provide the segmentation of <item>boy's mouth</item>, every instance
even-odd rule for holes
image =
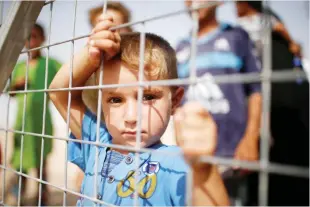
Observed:
[[[137,132],[138,131],[132,130],[133,131],[129,130],[124,131],[122,132],[122,136],[124,136],[124,137],[132,139],[133,137],[135,140]],[[148,134],[145,132],[147,131],[142,130],[141,132],[141,136]]]

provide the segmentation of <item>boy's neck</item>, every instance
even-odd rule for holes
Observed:
[[[218,28],[219,24],[215,17],[214,18],[204,21],[200,22],[199,24],[198,37],[200,37],[207,34],[211,32],[217,28]]]

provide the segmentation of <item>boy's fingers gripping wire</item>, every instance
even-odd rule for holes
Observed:
[[[93,40],[97,40],[108,39],[112,41],[115,41],[116,43],[116,38],[114,32],[108,31],[110,30],[104,30],[97,32],[90,36],[90,41]]]
[[[93,30],[92,30],[91,34],[93,34],[100,31],[105,30],[107,30],[113,27],[114,26],[116,25],[113,22],[113,20],[101,20],[103,21],[98,21],[98,22]]]
[[[102,14],[98,17],[98,21],[102,21],[107,20],[113,21],[113,16],[109,14]]]
[[[216,125],[212,117],[200,104],[195,102],[191,102],[186,104],[182,107],[177,110],[175,114],[175,129],[178,143],[180,147],[182,147],[185,156],[188,161],[195,160],[200,156],[205,155],[213,155],[216,147],[216,143],[217,133]]]
[[[111,16],[103,15],[99,18],[99,20],[97,24],[93,30],[90,36],[88,41],[89,47],[89,52],[91,57],[96,59],[101,58],[101,51],[105,54],[104,57],[105,59],[109,59],[116,55],[119,51],[121,38],[117,31],[110,31],[109,29],[116,25],[113,23],[113,19]]]
[[[119,32],[114,32],[116,42],[120,44],[121,40],[121,36],[120,36]]]

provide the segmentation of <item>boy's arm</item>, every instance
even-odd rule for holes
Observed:
[[[104,52],[104,58],[107,59],[113,57],[119,51],[120,43],[120,37],[117,32],[109,31],[110,28],[114,26],[113,17],[106,15],[100,16],[97,24],[89,38],[89,46],[83,48],[81,52],[75,55],[73,62],[72,79],[72,87],[83,86],[89,78],[98,68],[101,62],[102,52]],[[77,139],[81,139],[81,130],[85,107],[83,103],[81,95],[82,91],[71,91],[70,120],[70,129]],[[68,101],[69,91],[56,91],[49,93],[51,99],[65,121],[67,121]],[[63,65],[54,78],[49,88],[51,89],[64,88],[68,88],[70,79],[70,63]]]
[[[72,79],[72,87],[83,86],[90,76],[94,73],[96,69],[96,65],[90,61],[88,49],[86,46],[79,54],[75,55],[73,62]],[[70,128],[75,137],[81,139],[81,126],[85,109],[81,96],[82,91],[71,91],[70,119]],[[69,91],[61,91],[57,92],[50,92],[49,95],[55,106],[65,121],[67,121],[68,101]],[[64,88],[69,88],[70,72],[70,62],[62,66],[54,78],[49,88],[51,89]]]
[[[205,206],[209,205],[213,206],[222,205],[227,206],[229,203],[227,192],[222,179],[218,171],[217,166],[205,163],[198,163],[197,161],[199,157],[205,155],[209,156],[214,154],[217,142],[217,127],[211,115],[198,103],[193,103],[187,103],[176,111],[175,116],[174,123],[176,131],[176,135],[178,144],[183,150],[186,161],[189,163],[193,173],[193,189],[192,191],[193,205],[200,206]]]

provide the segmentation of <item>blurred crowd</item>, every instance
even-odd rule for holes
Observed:
[[[262,69],[263,45],[264,31],[266,27],[266,18],[269,17],[271,27],[272,71],[295,70],[303,70],[302,60],[303,54],[301,45],[291,37],[282,19],[270,8],[264,8],[261,1],[236,1],[238,27],[217,21],[216,11],[222,3],[198,10],[198,33],[196,62],[197,76],[207,80],[192,86],[186,87],[186,95],[183,102],[194,99],[200,101],[212,115],[217,125],[218,133],[218,143],[216,151],[216,156],[248,161],[257,161],[260,157],[260,149],[262,102],[262,85],[258,82],[250,83],[217,84],[213,77],[217,75],[250,74],[260,73]],[[290,82],[272,83],[271,88],[270,133],[269,160],[273,163],[287,164],[305,167],[309,167],[309,85],[307,80],[298,80]],[[21,150],[21,133],[14,133],[13,155],[9,166],[17,170],[22,166],[22,172],[27,173],[33,169],[40,175],[41,156],[43,156],[42,179],[46,180],[47,171],[46,162],[48,156],[52,150],[52,139],[44,139],[44,151],[41,152],[42,138],[29,134],[24,136],[23,146]],[[23,106],[24,98],[23,94],[18,94],[14,97],[18,105],[14,130],[22,131],[22,127],[27,132],[49,135],[53,135],[52,116],[44,100],[44,93],[28,93],[27,99],[25,120],[23,124]],[[300,178],[271,174],[269,180],[268,205],[309,205],[309,180]],[[258,173],[247,170],[222,166],[220,170],[233,205],[258,205]],[[59,62],[51,57],[47,60],[39,50],[33,50],[30,55],[27,89],[39,90],[44,88],[45,80],[45,69],[47,63],[49,69],[47,79],[48,86],[61,66]],[[190,77],[191,37],[191,31],[187,38],[182,39],[176,47],[178,66],[178,75],[180,79]],[[107,4],[107,12],[113,16],[116,24],[120,25],[131,21],[131,12],[123,4],[114,1]],[[25,77],[26,61],[17,63],[7,90],[24,90],[26,86]],[[25,47],[29,49],[41,46],[45,40],[45,34],[41,24],[36,24],[32,30],[30,40],[26,42]],[[89,10],[89,23],[94,27],[102,11],[102,7],[97,7]],[[176,144],[173,129],[172,123],[162,138],[162,142],[168,144]],[[49,199],[49,191],[43,184],[42,205],[53,204]],[[77,174],[71,175],[76,181],[76,189],[80,188],[84,175],[81,170]],[[16,177],[4,191],[8,194],[16,194]],[[188,7],[206,2],[186,0],[184,4]],[[131,27],[119,28],[120,33],[133,32]],[[43,110],[46,106],[47,110],[45,116],[45,127],[42,128]],[[27,185],[27,179],[23,177],[23,185]],[[20,164],[20,156],[23,152],[23,162]],[[3,154],[0,150],[0,161],[3,160]],[[5,142],[0,142],[2,150]],[[25,199],[23,205],[29,205]]]

